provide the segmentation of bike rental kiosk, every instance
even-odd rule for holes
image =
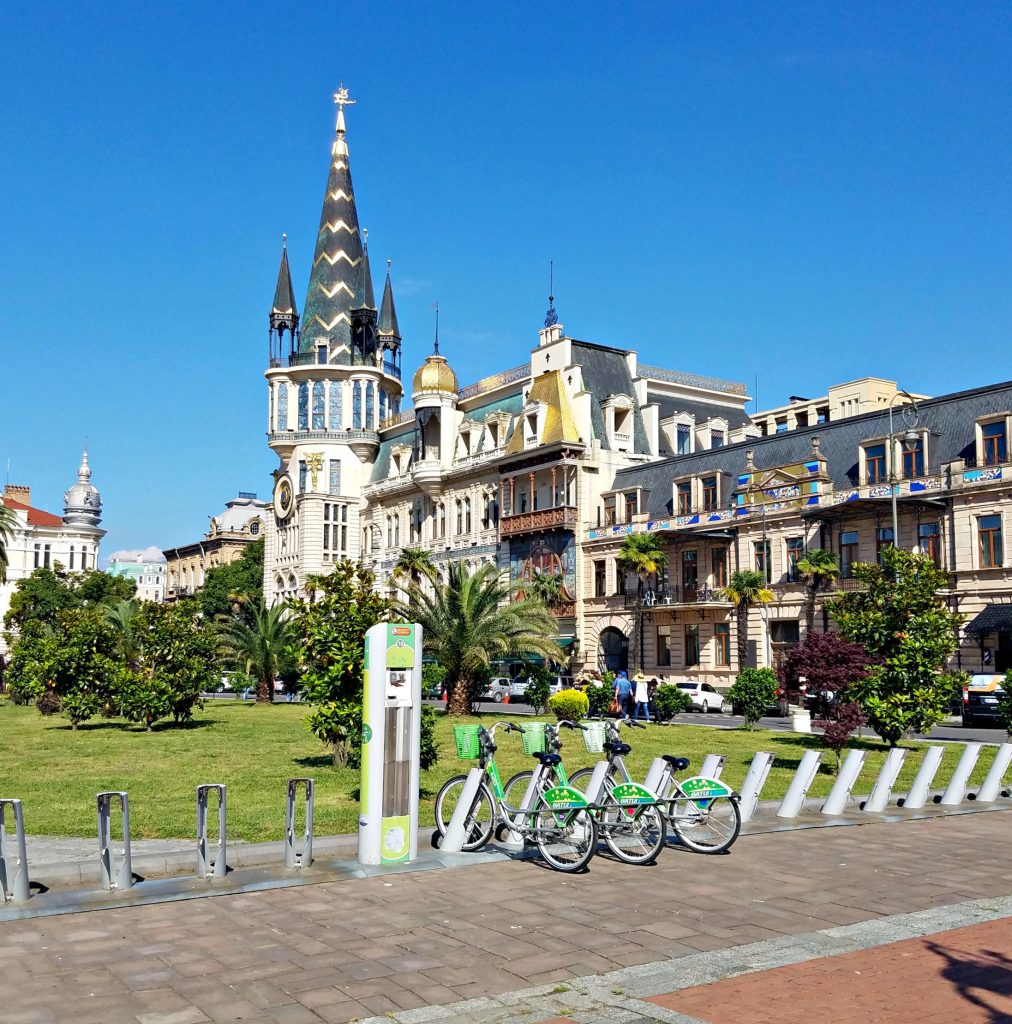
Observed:
[[[422,628],[419,624],[378,623],[366,632],[365,649],[358,859],[362,864],[375,865],[410,862],[417,857],[420,745]]]

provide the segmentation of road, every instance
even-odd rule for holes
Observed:
[[[1003,729],[982,727],[964,728],[956,722],[947,722],[938,726],[928,735],[916,735],[917,739],[939,742],[980,742],[996,744],[1005,742],[1007,738]],[[695,713],[685,713],[678,716],[677,724],[706,726],[717,729],[735,729],[740,727],[745,720],[739,716]],[[481,714],[496,714],[504,716],[532,716],[533,711],[528,704],[522,703],[499,704],[492,702],[483,702],[477,706]],[[782,717],[766,717],[759,720],[757,728],[778,732],[793,732],[791,719]],[[865,728],[858,734],[868,738],[875,738],[875,734]],[[434,706],[440,706],[442,701],[427,701]]]

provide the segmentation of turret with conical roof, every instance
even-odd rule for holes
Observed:
[[[304,311],[299,351],[312,352],[326,344],[329,362],[351,364],[351,311],[354,305],[363,251],[350,171],[344,112],[344,107],[355,102],[348,98],[348,91],[342,86],[334,97],[338,107],[336,130],[318,235]]]
[[[392,289],[390,271],[391,261],[388,259],[386,279],[381,304],[377,332],[381,339],[389,341],[395,340],[399,343],[401,339]]]
[[[283,248],[274,298],[269,316],[270,343],[271,347],[270,351],[271,359],[275,358],[275,342],[277,358],[281,357],[285,330],[289,333],[290,348],[295,349],[298,335],[299,316],[294,298],[288,259],[286,242],[287,236],[283,234]]]

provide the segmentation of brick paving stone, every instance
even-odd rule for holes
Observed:
[[[805,1024],[814,1019],[827,1024],[857,1021],[897,1024],[992,1024],[1012,1020],[1012,921],[1002,919],[942,933],[770,970],[650,998],[648,1002],[716,1024],[751,1024],[775,1020],[780,1024]]]

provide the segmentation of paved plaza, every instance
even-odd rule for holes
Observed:
[[[410,1024],[426,1021],[614,1021],[749,1022],[804,1019],[802,999],[817,996],[823,1009],[868,990],[902,993],[890,1011],[877,1004],[826,1020],[930,1020],[919,994],[937,987],[963,1008],[948,1021],[1006,1020],[1012,903],[1012,863],[1007,854],[1012,816],[992,813],[743,837],[730,855],[708,858],[672,849],[654,867],[636,868],[598,857],[585,875],[566,877],[531,862],[497,863],[6,923],[0,930],[0,1018],[7,1024],[198,1024],[239,1020],[261,1024],[338,1022],[375,1017]],[[888,943],[914,942],[910,954]]]

